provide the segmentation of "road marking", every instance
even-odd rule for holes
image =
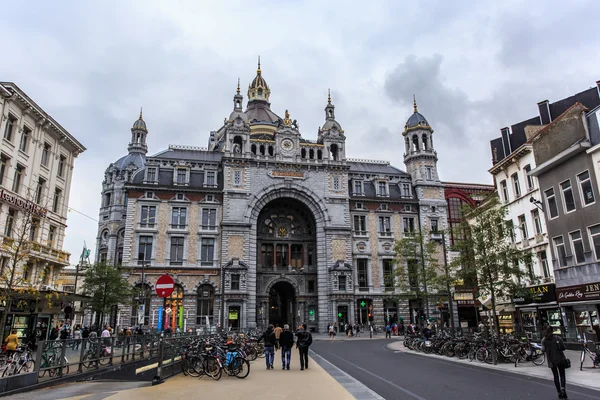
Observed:
[[[327,353],[331,356],[336,358],[369,375],[394,387],[395,388],[413,397],[418,400],[426,400],[422,397],[394,383],[375,374],[369,371],[350,362],[349,362],[342,358],[330,353]]]

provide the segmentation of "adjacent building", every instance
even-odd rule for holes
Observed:
[[[119,308],[120,323],[185,329],[217,324],[235,329],[264,326],[268,323],[308,324],[312,330],[325,331],[328,323],[374,323],[380,325],[387,320],[415,320],[424,300],[401,295],[396,283],[394,241],[421,229],[431,233],[430,240],[437,240],[443,260],[443,236],[439,232],[448,228],[447,199],[437,171],[437,154],[433,142],[433,129],[414,103],[414,110],[402,129],[405,171],[386,161],[347,158],[346,133],[338,121],[330,95],[325,103],[323,124],[317,131],[316,139],[306,139],[286,109],[282,118],[271,109],[271,92],[260,67],[248,88],[246,109],[239,86],[233,97],[233,109],[220,128],[210,133],[207,148],[173,145],[149,157],[147,153],[150,132],[141,113],[132,128],[127,155],[108,166],[103,183],[96,259],[122,266],[137,289],[132,306]],[[176,282],[174,293],[165,301],[154,294],[156,279],[168,272]],[[441,310],[435,307],[440,296],[434,296],[428,315],[441,319]]]
[[[41,292],[58,290],[58,278],[63,267],[68,266],[70,254],[62,250],[67,219],[68,202],[75,158],[86,149],[80,142],[37,104],[15,84],[10,82],[0,82],[0,131],[3,135],[0,156],[0,232],[1,236],[0,255],[0,286],[14,290],[32,287]],[[9,309],[2,309],[2,318],[7,313],[7,322],[2,333],[6,336],[14,327],[22,336],[38,327],[58,323],[57,319],[64,316],[66,296],[50,304],[31,298],[12,303]]]

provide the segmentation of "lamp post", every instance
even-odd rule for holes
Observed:
[[[442,241],[444,257],[444,266],[446,278],[446,287],[448,295],[448,304],[450,316],[450,321],[451,335],[454,336],[455,334],[454,313],[453,308],[453,299],[451,295],[450,289],[449,276],[449,270],[447,256],[446,248],[445,233],[446,232],[442,231]]]
[[[145,317],[146,313],[146,298],[145,275],[145,269],[146,265],[150,266],[150,262],[146,260],[143,260],[141,266],[142,266],[141,281],[141,289],[139,295],[140,301],[143,305],[143,320],[142,325],[146,325],[146,321]],[[139,321],[140,319],[138,314],[138,316],[138,324],[139,326]],[[139,306],[138,308],[138,313],[139,311]]]

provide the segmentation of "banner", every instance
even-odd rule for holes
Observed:
[[[142,304],[138,305],[137,315],[138,317],[138,324],[140,325],[144,325],[145,319],[145,305],[143,304]]]
[[[160,306],[158,308],[158,322],[157,327],[159,332],[163,330],[163,308],[164,307]]]
[[[178,324],[180,331],[184,332],[183,331],[183,325],[184,319],[183,306],[180,306],[179,309],[179,319]]]

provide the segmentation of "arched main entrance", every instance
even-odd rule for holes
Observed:
[[[285,281],[281,281],[274,284],[269,291],[269,323],[274,325],[278,324],[281,328],[285,324],[289,324],[292,330],[296,325],[296,311],[297,307],[294,286],[290,283]]]

